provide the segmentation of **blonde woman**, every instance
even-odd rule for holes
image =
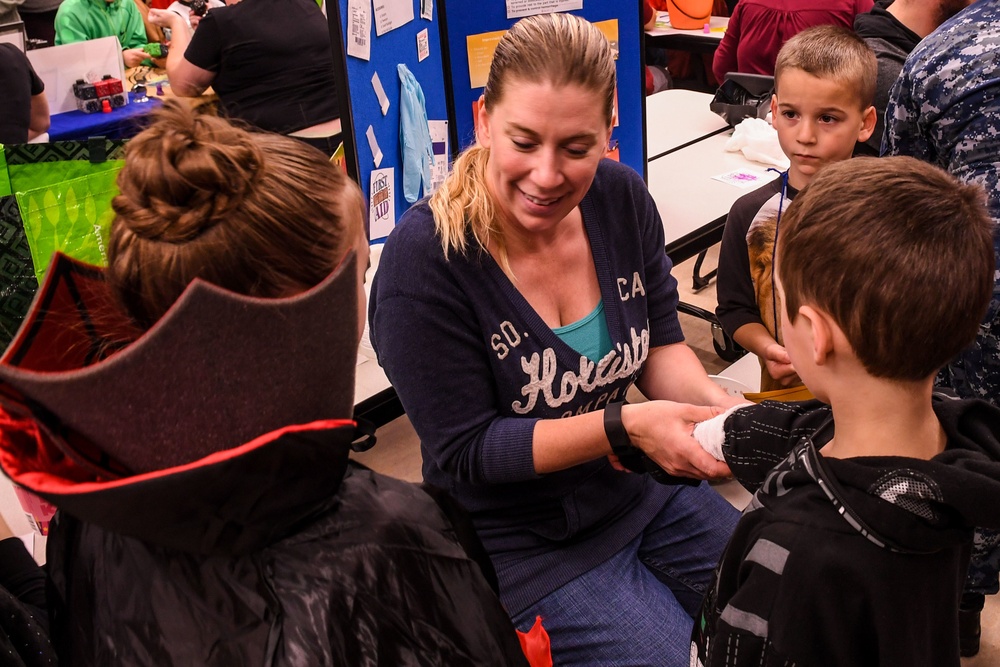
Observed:
[[[732,400],[711,381],[683,339],[676,315],[677,291],[664,250],[663,226],[642,180],[633,170],[603,158],[611,131],[616,71],[610,46],[597,28],[569,14],[528,17],[514,25],[497,46],[479,116],[479,145],[464,152],[438,193],[409,210],[387,242],[373,287],[369,314],[375,349],[421,440],[424,480],[449,490],[468,510],[499,574],[501,598],[519,629],[527,630],[539,614],[551,636],[555,664],[686,664],[692,618],[736,519],[736,512],[707,486],[661,485],[647,475],[624,472],[611,453],[640,450],[671,474],[703,479],[725,475],[729,470],[704,456],[690,437],[691,424],[711,416]],[[627,390],[634,383],[653,401],[622,406]]]

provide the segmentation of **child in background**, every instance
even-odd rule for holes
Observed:
[[[877,119],[873,104],[878,66],[873,52],[856,34],[843,28],[827,25],[806,29],[788,41],[778,55],[775,71],[775,90],[771,104],[772,120],[782,149],[791,164],[782,177],[735,201],[727,220],[719,257],[717,315],[724,330],[739,344],[760,358],[762,365],[762,392],[799,384],[799,379],[778,334],[775,315],[778,306],[773,291],[771,266],[776,223],[792,198],[826,165],[850,158],[857,142],[869,138]]]
[[[993,289],[992,227],[979,186],[962,185],[939,169],[910,158],[864,158],[827,167],[789,207],[780,223],[776,258],[782,329],[792,364],[819,401],[742,406],[696,427],[695,435],[707,450],[726,460],[737,479],[755,493],[729,543],[695,626],[692,665],[736,667],[747,665],[862,665],[958,667],[958,608],[975,526],[1000,527],[1000,410],[981,400],[961,400],[932,394],[937,370],[973,340]]]

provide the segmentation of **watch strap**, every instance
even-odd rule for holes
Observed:
[[[621,415],[624,400],[607,404],[604,411],[603,420],[605,433],[611,445],[612,450],[616,456],[628,456],[635,453],[635,448],[622,422]]]

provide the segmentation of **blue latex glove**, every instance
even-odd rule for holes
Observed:
[[[407,202],[412,203],[419,199],[422,183],[425,193],[430,185],[430,167],[434,160],[431,139],[429,133],[424,94],[420,85],[405,64],[398,64],[397,69],[401,84],[400,97],[400,141],[403,166],[403,193]]]

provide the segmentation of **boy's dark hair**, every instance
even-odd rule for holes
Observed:
[[[786,69],[798,69],[818,78],[839,80],[853,88],[862,110],[872,106],[876,90],[878,68],[876,56],[867,43],[852,30],[833,25],[821,25],[805,29],[788,40],[779,51],[775,65],[775,90],[779,90],[781,76]]]
[[[874,376],[901,381],[920,381],[934,374],[974,339],[992,293],[994,268],[993,225],[986,212],[982,187],[962,184],[937,167],[909,157],[859,158],[827,165],[795,199],[781,219],[777,247],[777,263],[787,316],[793,322],[801,305],[813,305],[830,314],[841,329],[867,371]]]

